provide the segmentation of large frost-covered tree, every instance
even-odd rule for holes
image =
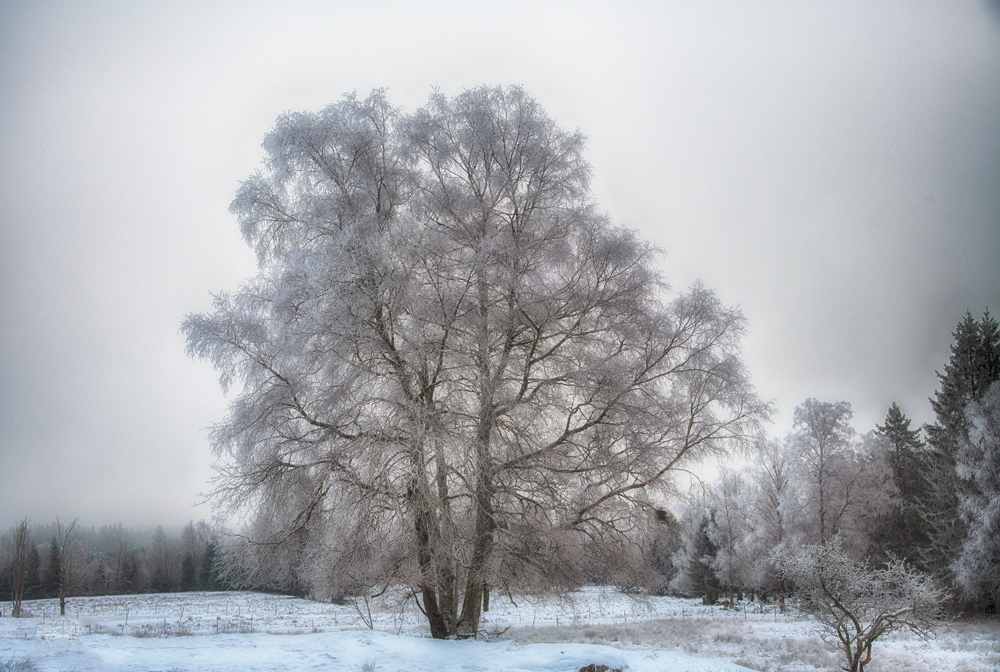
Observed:
[[[409,116],[392,107],[380,90],[362,100],[352,95],[316,114],[285,114],[265,140],[265,167],[242,184],[232,205],[246,240],[256,250],[260,271],[237,292],[217,295],[214,312],[185,318],[189,352],[212,361],[234,394],[227,417],[211,432],[220,475],[215,493],[218,503],[253,513],[247,536],[261,553],[245,570],[252,575],[276,554],[295,563],[296,577],[331,593],[394,583],[411,586],[435,637],[475,635],[486,591],[557,581],[585,545],[625,542],[650,518],[648,508],[674,468],[749,436],[767,408],[756,399],[738,354],[744,319],[699,285],[671,297],[655,268],[656,252],[631,232],[612,225],[590,199],[582,135],[561,131],[520,88],[477,88],[450,99],[435,93],[426,107]]]
[[[923,516],[927,523],[929,542],[924,551],[927,564],[941,575],[947,575],[968,531],[959,510],[959,502],[967,483],[957,476],[956,455],[962,443],[968,439],[968,427],[965,411],[967,406],[982,399],[993,383],[1000,378],[1000,326],[987,311],[977,322],[968,311],[954,331],[950,359],[939,374],[940,386],[931,402],[937,421],[925,427],[930,447],[924,470],[927,487]]]
[[[980,402],[972,402],[966,407],[967,436],[963,439],[956,456],[957,475],[967,484],[959,498],[959,511],[967,530],[960,554],[953,566],[957,583],[966,598],[985,607],[988,611],[996,612],[1000,604],[1000,380],[993,383]]]
[[[744,508],[745,521],[743,537],[739,542],[744,558],[741,573],[744,588],[759,590],[783,598],[787,588],[783,583],[781,565],[787,544],[801,542],[801,537],[797,533],[804,510],[798,495],[801,485],[792,479],[801,472],[796,467],[796,456],[787,441],[769,440],[758,444],[754,462],[748,467],[746,501]]]

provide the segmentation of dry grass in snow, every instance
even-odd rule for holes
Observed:
[[[739,610],[704,606],[697,601],[666,597],[635,598],[610,589],[591,587],[562,596],[545,599],[494,596],[482,627],[486,639],[509,645],[560,643],[610,646],[623,650],[672,651],[769,672],[837,672],[841,667],[841,654],[821,639],[817,622],[758,604],[740,605]],[[368,608],[316,602],[285,596],[245,592],[114,596],[70,599],[66,617],[59,617],[55,600],[31,601],[24,605],[33,616],[24,619],[0,618],[0,650],[9,657],[27,648],[3,645],[3,640],[33,640],[46,647],[79,641],[84,647],[91,636],[120,635],[140,646],[137,638],[191,637],[196,638],[222,636],[220,641],[262,641],[269,635],[304,635],[367,629]],[[989,672],[1000,669],[1000,619],[968,619],[942,623],[934,640],[926,641],[904,632],[887,636],[875,644],[869,672]],[[371,602],[372,629],[385,633],[427,637],[427,622],[403,592]]]

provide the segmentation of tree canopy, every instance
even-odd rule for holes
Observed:
[[[228,414],[211,432],[219,473],[216,502],[252,514],[248,535],[258,557],[245,571],[267,572],[268,558],[280,556],[315,593],[362,591],[392,582],[410,586],[436,637],[475,635],[486,591],[571,581],[581,553],[641,536],[672,470],[750,436],[768,409],[754,395],[738,349],[744,319],[700,285],[673,295],[657,272],[657,252],[631,231],[612,225],[591,200],[581,134],[562,131],[521,88],[481,88],[450,98],[438,94],[412,115],[392,107],[381,90],[362,100],[350,94],[317,114],[284,114],[266,139],[264,168],[242,184],[232,205],[246,241],[256,250],[260,271],[236,292],[217,295],[214,312],[185,318],[189,353],[212,361],[233,396]]]

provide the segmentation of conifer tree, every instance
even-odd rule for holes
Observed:
[[[206,545],[199,576],[199,586],[201,590],[218,590],[219,587],[214,566],[215,560],[216,547],[214,542],[210,540]]]
[[[180,591],[185,592],[197,590],[198,572],[194,556],[190,553],[185,553],[181,565]]]
[[[40,571],[40,556],[37,545],[32,543],[28,551],[27,568],[25,579],[24,593],[25,599],[37,599],[40,595],[41,588]]]
[[[912,467],[924,445],[921,439],[919,430],[910,430],[910,421],[894,401],[888,411],[884,424],[876,426],[878,433],[888,441],[890,448],[890,464],[895,474],[902,474]]]
[[[706,516],[701,520],[693,541],[693,551],[691,555],[692,564],[690,569],[694,587],[703,597],[703,604],[715,604],[719,598],[722,587],[716,575],[713,565],[719,550],[718,546],[711,539],[710,531],[714,521],[714,516]]]
[[[968,482],[959,478],[956,469],[956,455],[961,445],[968,440],[968,426],[964,409],[971,403],[980,401],[1000,374],[1000,327],[987,311],[978,323],[968,311],[956,328],[949,361],[944,368],[944,373],[939,373],[940,387],[931,402],[938,421],[933,425],[926,426],[930,449],[923,471],[928,488],[922,514],[928,526],[929,540],[924,552],[924,563],[941,576],[947,576],[968,531],[959,513],[959,503],[968,488]]]
[[[56,537],[53,537],[49,544],[49,554],[43,589],[45,597],[55,597],[59,595],[59,590],[61,578],[60,576],[62,563],[60,546]]]
[[[963,440],[956,458],[958,475],[966,486],[959,497],[959,512],[968,530],[959,555],[952,566],[958,585],[967,601],[994,614],[1000,607],[1000,381],[996,381],[981,401],[971,402],[965,411],[970,433]]]
[[[927,497],[927,488],[922,469],[927,460],[927,449],[920,437],[919,430],[910,430],[910,421],[894,401],[888,411],[884,424],[876,426],[876,431],[886,445],[888,462],[892,472],[892,480],[899,493],[899,505],[881,517],[871,538],[873,555],[884,561],[891,555],[907,559],[918,566],[922,565],[919,550],[927,546],[929,541],[927,526],[921,514],[921,508]]]
[[[720,548],[713,542],[711,531],[714,524],[714,515],[706,506],[693,520],[689,518],[685,532],[686,539],[683,547],[676,555],[676,561],[679,566],[679,572],[671,583],[671,588],[692,597],[701,596],[704,604],[715,604],[720,595],[721,586],[713,566]]]

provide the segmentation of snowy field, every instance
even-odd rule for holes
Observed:
[[[587,588],[559,599],[493,598],[483,626],[484,640],[455,642],[429,640],[425,619],[405,595],[386,595],[365,606],[325,604],[284,596],[244,592],[190,593],[70,598],[66,617],[60,617],[55,599],[25,602],[30,618],[0,618],[0,671],[19,669],[66,672],[138,670],[172,672],[297,670],[379,672],[484,671],[531,671],[574,672],[591,663],[638,672],[735,672],[746,669],[791,672],[840,669],[839,655],[821,641],[814,623],[752,604],[733,610],[702,606],[698,601],[664,597],[632,598],[611,589]],[[870,672],[906,671],[985,672],[1000,669],[1000,620],[944,622],[935,640],[925,642],[907,634],[892,635],[876,645]]]

